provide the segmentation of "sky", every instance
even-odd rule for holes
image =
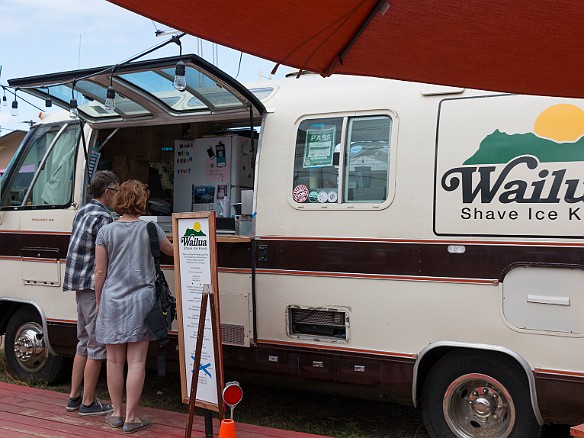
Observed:
[[[0,0],[0,64],[2,68],[0,75],[0,84],[7,85],[8,79],[115,64],[125,60],[169,39],[171,35],[156,37],[155,30],[169,30],[165,26],[103,0]],[[274,62],[261,59],[244,53],[239,67],[241,52],[217,45],[217,58],[213,56],[213,44],[188,36],[181,38],[183,54],[198,54],[241,82],[246,83],[269,78]],[[4,135],[14,129],[28,130],[29,125],[23,121],[31,120],[38,121],[39,110],[18,99],[18,116],[10,116],[11,103],[14,98],[11,93],[7,93],[8,106],[0,106],[0,133]],[[179,47],[175,44],[170,44],[140,60],[179,55]],[[44,102],[25,94],[21,96],[47,113],[57,109],[45,109]],[[281,66],[274,77],[282,77],[291,70]],[[197,49],[202,45],[202,53]]]

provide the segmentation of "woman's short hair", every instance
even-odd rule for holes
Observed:
[[[147,186],[141,182],[136,180],[127,180],[120,185],[112,204],[112,208],[120,215],[126,214],[139,215],[144,215],[147,211],[147,204],[149,193]]]
[[[100,170],[95,173],[92,179],[90,188],[93,198],[98,198],[102,196],[106,189],[116,185],[118,185],[119,181],[117,177],[113,172],[105,170]]]

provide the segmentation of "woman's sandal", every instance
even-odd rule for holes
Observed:
[[[148,428],[151,424],[151,422],[147,420],[141,420],[140,422],[134,423],[125,422],[123,426],[123,432],[126,433],[132,433]]]
[[[118,428],[123,426],[124,425],[124,421],[122,417],[112,415],[112,412],[105,417],[105,422],[113,428]]]

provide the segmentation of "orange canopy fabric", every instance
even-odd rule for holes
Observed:
[[[229,0],[174,0],[168,3],[157,0],[108,0],[113,3],[181,31],[282,64],[327,75],[337,73],[373,76],[489,90],[568,97],[584,97],[584,3],[580,0],[400,0],[261,0],[251,1]]]

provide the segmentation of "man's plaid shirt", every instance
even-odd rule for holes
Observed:
[[[108,209],[99,202],[93,199],[78,211],[73,222],[73,228],[68,249],[65,274],[63,288],[64,291],[74,291],[86,289],[94,289],[95,242],[98,231],[103,226],[114,221]]]

